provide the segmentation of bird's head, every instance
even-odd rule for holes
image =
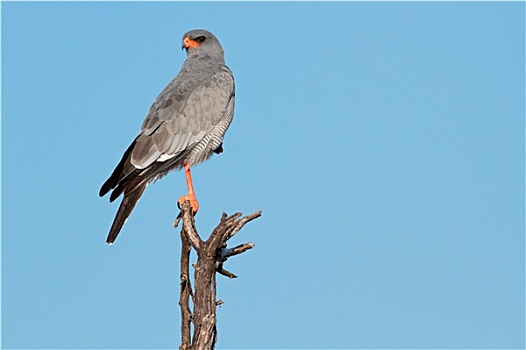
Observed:
[[[219,55],[223,56],[223,49],[217,38],[210,32],[202,29],[195,29],[197,30],[192,30],[184,34],[183,37],[182,49],[186,50],[188,56],[195,54],[212,54]]]

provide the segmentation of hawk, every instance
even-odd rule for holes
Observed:
[[[200,29],[187,32],[183,35],[182,49],[186,50],[187,57],[178,74],[155,99],[142,125],[140,132],[127,149],[111,175],[102,186],[99,193],[101,197],[111,191],[110,203],[123,194],[123,198],[108,235],[106,242],[112,244],[144,191],[148,184],[162,177],[172,170],[184,168],[188,190],[187,194],[179,199],[179,204],[189,199],[193,212],[197,212],[199,206],[194,193],[190,167],[209,159],[213,153],[221,153],[223,138],[233,118],[235,98],[235,85],[232,73],[225,63],[223,49],[217,38],[209,31]]]

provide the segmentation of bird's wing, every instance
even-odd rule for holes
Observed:
[[[152,106],[148,115],[143,124],[140,134],[135,141],[135,146],[132,151],[130,161],[137,169],[144,169],[157,161],[164,161],[177,156],[202,140],[225,115],[228,104],[234,93],[234,82],[232,74],[227,68],[197,83],[188,80],[183,84],[171,84],[161,93]]]

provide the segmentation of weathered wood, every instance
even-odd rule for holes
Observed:
[[[181,289],[180,302],[182,323],[181,327],[182,337],[181,350],[193,349],[197,350],[214,349],[217,338],[217,326],[216,307],[222,304],[222,301],[216,301],[216,272],[231,278],[238,277],[223,268],[223,264],[228,258],[242,253],[254,247],[254,243],[247,243],[231,248],[227,248],[227,241],[235,235],[243,226],[261,215],[261,211],[242,217],[241,212],[228,216],[223,212],[220,222],[205,242],[202,240],[195,228],[194,216],[189,202],[185,201],[181,206],[181,211],[174,223],[176,227],[181,219],[183,223],[181,231],[182,250],[181,261]],[[189,267],[189,258],[192,247],[197,253],[197,261],[194,267],[194,289],[192,294]],[[190,297],[192,297],[193,305],[193,313],[190,313]],[[191,323],[193,323],[193,336],[191,336]]]
[[[192,295],[192,291],[189,268],[190,263],[189,263],[191,248],[190,242],[182,230],[181,233],[181,240],[182,244],[181,253],[181,262],[180,285],[180,299],[179,303],[181,310],[181,327],[182,341],[179,350],[186,350],[190,349],[191,343],[191,323],[192,317],[189,305],[190,296]]]

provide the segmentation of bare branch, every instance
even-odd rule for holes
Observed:
[[[183,216],[183,211],[181,210],[178,215],[174,221],[173,226],[175,228],[177,228],[178,225]]]
[[[190,349],[191,343],[191,321],[192,317],[189,305],[189,299],[192,293],[190,277],[189,276],[189,261],[191,246],[186,235],[184,233],[181,229],[181,239],[182,245],[181,252],[180,295],[180,299],[179,303],[181,310],[181,334],[182,336],[180,350]]]
[[[261,211],[242,217],[242,213],[236,213],[229,216],[225,213],[222,214],[220,222],[205,242],[201,239],[195,228],[194,216],[189,201],[185,201],[181,206],[181,211],[174,223],[175,227],[182,219],[181,239],[182,243],[181,262],[181,290],[180,303],[182,318],[181,330],[182,334],[182,342],[179,350],[190,350],[213,349],[217,338],[216,315],[216,308],[224,302],[216,300],[216,272],[233,279],[237,276],[223,268],[223,263],[229,258],[247,251],[255,246],[252,242],[239,245],[233,248],[227,248],[227,241],[232,237],[248,222],[260,216]],[[197,252],[197,261],[194,265],[194,294],[192,290],[189,268],[190,264],[189,259],[192,247]],[[193,314],[190,310],[190,296],[193,303]],[[193,336],[191,336],[192,330],[191,323],[193,323]]]
[[[216,269],[216,272],[227,277],[231,279],[237,278],[238,276],[227,270],[223,268],[223,263],[221,262],[222,263],[218,263],[218,265]]]
[[[253,213],[246,216],[242,218],[242,219],[238,221],[236,227],[230,232],[228,234],[224,239],[225,242],[231,238],[238,232],[239,232],[242,227],[247,223],[261,216],[262,212],[263,211],[259,211],[254,213]]]
[[[249,242],[237,246],[233,248],[225,248],[220,251],[218,256],[218,260],[225,262],[229,257],[240,254],[250,249],[254,248],[255,244],[251,242]]]
[[[178,224],[181,216],[183,221],[183,226],[182,231],[184,231],[187,236],[189,241],[194,249],[199,252],[200,247],[203,243],[197,232],[195,228],[194,215],[189,201],[185,200],[181,207],[181,211],[174,223],[174,227]]]

